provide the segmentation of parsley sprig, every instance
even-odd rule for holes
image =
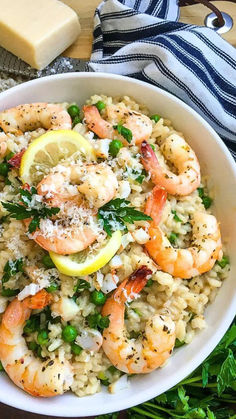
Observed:
[[[136,221],[146,220],[148,221],[153,219],[142,212],[136,210],[130,206],[130,202],[124,199],[118,198],[113,200],[112,200],[100,208],[98,212],[98,219],[101,220],[104,229],[108,235],[108,236],[112,236],[112,231],[121,230],[127,231],[126,223],[132,224]]]
[[[27,218],[32,218],[28,228],[29,233],[34,232],[39,227],[40,223],[40,219],[45,219],[57,214],[60,210],[60,208],[53,207],[49,207],[42,203],[38,202],[37,207],[33,208],[32,203],[33,195],[37,194],[36,188],[32,187],[29,190],[25,189],[20,189],[20,195],[21,195],[20,199],[21,203],[1,202],[4,208],[9,212],[9,216],[18,220],[29,219]]]

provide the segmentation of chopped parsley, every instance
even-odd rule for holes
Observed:
[[[32,218],[28,228],[29,233],[34,232],[39,227],[40,223],[40,219],[44,219],[52,216],[57,214],[60,210],[60,208],[53,207],[49,207],[44,204],[40,202],[37,203],[37,208],[32,206],[32,201],[33,197],[37,192],[36,188],[32,187],[28,189],[30,190],[24,189],[20,189],[20,195],[21,195],[20,199],[21,203],[1,202],[4,208],[9,212],[9,216],[18,220],[24,220],[22,219]]]
[[[173,219],[177,222],[182,222],[182,221],[177,214],[178,213],[174,210],[170,211],[173,213],[171,214],[175,214],[174,215]]]
[[[119,123],[118,125],[114,125],[113,128],[117,130],[117,132],[123,136],[127,141],[129,143],[131,143],[133,136],[132,131],[129,129],[125,127],[121,124]]]
[[[3,270],[4,272],[4,274],[2,278],[2,283],[5,283],[9,281],[12,276],[19,272],[23,272],[23,258],[20,258],[13,261],[13,260],[8,261],[5,265]]]
[[[136,221],[145,220],[152,220],[152,218],[142,212],[135,210],[135,208],[130,206],[130,202],[124,199],[119,198],[112,200],[100,208],[98,212],[98,218],[101,222],[106,233],[110,236],[112,235],[112,231],[121,230],[127,231],[126,223],[132,224]]]
[[[145,169],[143,169],[140,174],[140,172],[133,171],[134,174],[139,173],[137,177],[135,177],[135,181],[139,183],[140,184],[144,183],[143,182],[143,181],[147,175],[147,173]]]
[[[205,195],[204,188],[200,187],[201,188],[197,188],[199,197],[200,197],[205,208],[206,209],[208,209],[211,205],[213,201],[213,199],[207,195]]]
[[[169,240],[172,245],[175,245],[178,237],[178,233],[171,232],[170,237],[169,235]]]
[[[75,285],[73,290],[75,294],[79,293],[85,290],[86,289],[90,290],[90,284],[89,282],[85,280],[79,279],[76,285]]]
[[[229,264],[229,258],[227,256],[223,256],[221,260],[219,262],[219,260],[216,262],[222,269],[226,267],[225,266]]]

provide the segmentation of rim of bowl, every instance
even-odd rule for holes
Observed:
[[[186,104],[180,99],[160,88],[148,83],[128,77],[109,73],[81,72],[77,73],[73,72],[48,76],[28,81],[20,84],[0,93],[0,98],[6,96],[10,93],[19,91],[29,85],[42,84],[52,79],[87,78],[108,78],[116,80],[122,80],[135,85],[139,85],[153,89],[156,93],[160,92],[166,96],[172,101],[178,103],[196,118],[213,136],[218,146],[226,157],[233,172],[236,181],[236,164],[231,154],[226,146],[214,129],[196,111]],[[33,406],[27,406],[23,400],[17,400],[11,401],[0,391],[0,401],[5,404],[25,411],[26,407],[28,412],[61,417],[80,417],[98,415],[124,410],[134,406],[140,404],[157,396],[158,390],[158,381],[157,384],[146,390],[143,395],[138,397],[134,394],[122,404],[121,400],[114,400],[112,404],[112,412],[105,404],[87,407],[83,410],[78,406],[79,413],[69,411],[58,412],[56,403],[52,403],[50,413],[48,407],[42,404],[39,404],[38,410]],[[224,317],[218,328],[210,337],[202,349],[192,360],[188,362],[188,366],[181,367],[173,374],[173,378],[170,385],[167,383],[162,389],[162,393],[167,391],[193,372],[213,350],[225,333],[233,320],[235,315],[236,292],[232,302],[228,308]]]

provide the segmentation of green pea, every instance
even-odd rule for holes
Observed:
[[[52,283],[51,283],[49,287],[46,288],[46,290],[48,293],[52,293],[58,290],[59,289],[59,285],[55,282],[54,282]]]
[[[178,237],[178,234],[173,232],[172,232],[169,237],[169,240],[171,244],[175,245]]]
[[[81,119],[79,116],[75,116],[73,120],[72,126],[74,129],[74,126],[78,124],[79,122],[80,124],[82,120]]]
[[[46,345],[49,341],[48,332],[46,329],[42,329],[44,330],[39,331],[37,337],[38,344],[42,346],[42,345]]]
[[[151,147],[154,152],[155,150],[155,146],[152,144],[150,144],[150,148]]]
[[[80,346],[73,342],[71,344],[71,350],[73,354],[79,356],[82,351],[83,350]]]
[[[210,197],[206,195],[202,197],[202,201],[205,208],[206,209],[208,209],[211,205],[213,201],[211,197],[210,199]]]
[[[106,301],[107,297],[104,295],[102,291],[100,291],[94,290],[91,294],[90,299],[92,303],[95,303],[93,304],[100,306],[98,305],[103,305]]]
[[[155,121],[156,124],[159,120],[160,120],[161,116],[157,114],[153,114],[150,118],[150,119]]]
[[[98,322],[98,324],[99,328],[103,330],[104,329],[108,327],[110,323],[110,320],[108,316],[104,316],[100,318]]]
[[[103,109],[107,108],[106,107],[106,104],[102,101],[98,101],[95,105],[97,108],[100,113]]]
[[[38,348],[38,344],[34,341],[28,343],[28,348],[33,351],[36,351]]]
[[[73,120],[76,116],[79,116],[80,112],[80,110],[78,106],[76,105],[71,105],[67,110],[67,111]]]
[[[51,269],[49,268],[54,268],[55,266],[55,265],[52,260],[50,256],[47,254],[48,255],[44,255],[42,259],[42,263],[43,263],[45,267]]]
[[[224,255],[220,261],[218,259],[217,263],[221,268],[225,268],[225,266],[229,264],[229,258],[225,256]]]
[[[19,289],[15,289],[3,288],[1,292],[1,295],[5,297],[9,297],[16,296],[20,291]]]
[[[9,169],[9,167],[10,167],[8,163],[4,162],[0,163],[0,175],[6,177],[8,173]]]
[[[116,157],[119,151],[123,146],[123,143],[119,140],[112,140],[110,144],[109,145],[109,153],[112,157]]]
[[[0,360],[0,372],[3,372],[4,370],[4,368]]]
[[[62,331],[62,337],[64,341],[69,343],[73,342],[76,338],[78,334],[77,330],[74,326],[68,325],[64,327]]]

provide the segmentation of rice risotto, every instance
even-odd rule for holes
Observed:
[[[73,131],[81,135],[92,147],[101,168],[109,168],[115,177],[115,195],[103,201],[101,179],[88,181],[84,172],[77,187],[74,182],[67,183],[66,198],[54,196],[56,190],[52,188],[44,194],[48,207],[60,207],[61,213],[41,218],[35,229],[29,231],[25,221],[13,217],[2,203],[10,203],[36,209],[43,205],[39,192],[24,186],[32,196],[22,201],[22,176],[19,172],[19,166],[11,159],[48,131],[40,126],[22,133],[8,131],[6,140],[7,150],[0,163],[0,214],[1,218],[0,233],[0,275],[1,279],[0,316],[1,320],[9,303],[17,297],[20,302],[44,289],[50,294],[50,306],[34,310],[24,329],[23,336],[29,348],[40,362],[59,360],[64,363],[67,359],[73,369],[73,379],[70,384],[71,390],[80,397],[99,392],[104,384],[112,392],[116,391],[124,374],[112,364],[103,350],[102,339],[103,332],[110,322],[99,314],[106,299],[110,297],[119,284],[141,266],[145,266],[153,272],[140,294],[127,300],[125,308],[125,324],[127,331],[127,338],[134,342],[142,337],[147,321],[156,314],[170,317],[175,325],[176,347],[190,343],[199,331],[207,326],[204,316],[205,307],[213,301],[229,271],[228,259],[219,252],[210,270],[186,279],[173,276],[168,269],[163,269],[150,255],[144,245],[150,240],[149,229],[150,221],[146,219],[120,222],[115,219],[110,220],[111,236],[117,229],[122,231],[121,243],[108,262],[90,274],[70,275],[55,267],[58,250],[50,248],[51,260],[45,246],[39,244],[39,227],[41,231],[43,243],[52,243],[56,230],[61,241],[73,236],[74,232],[69,233],[71,225],[76,226],[86,218],[86,224],[96,236],[81,254],[81,261],[76,253],[70,260],[78,262],[93,259],[110,239],[107,234],[106,217],[98,221],[96,213],[103,214],[100,209],[113,199],[128,200],[126,205],[144,214],[147,200],[154,188],[153,177],[144,169],[139,141],[134,141],[135,129],[133,125],[124,124],[124,116],[150,115],[148,109],[126,96],[113,98],[102,95],[94,95],[87,102],[86,106],[95,105],[101,116],[116,132],[114,137],[101,137],[87,117],[80,119],[73,104],[64,103],[60,105],[64,110],[71,109]],[[214,201],[213,191],[209,190],[207,177],[201,177],[200,186],[186,195],[168,194],[161,216],[159,227],[175,249],[187,249],[191,246],[193,216],[198,212],[211,214]],[[150,119],[151,134],[146,140],[156,155],[161,167],[178,175],[176,167],[165,159],[162,146],[172,134],[183,138],[182,133],[175,131],[170,121],[156,115]],[[83,158],[76,152],[66,158],[51,164],[51,168],[35,165],[35,178],[31,173],[35,189],[44,176],[59,174],[64,175],[67,169],[75,164],[81,168],[88,163],[92,166],[92,160]],[[69,202],[68,194],[76,198],[81,183],[85,181],[96,190],[96,196],[84,193],[89,213],[70,213],[69,207],[79,203]],[[60,226],[53,220],[67,210],[67,221],[60,220]],[[105,193],[112,187],[109,177],[104,184]],[[52,196],[60,201],[60,205],[51,205]],[[138,121],[137,133],[144,128]],[[76,331],[74,339],[70,335],[72,329]],[[69,331],[65,332],[65,326],[73,326]],[[102,299],[102,305],[97,299],[99,295]],[[70,254],[62,251],[60,255]],[[133,136],[130,141],[130,131]]]

